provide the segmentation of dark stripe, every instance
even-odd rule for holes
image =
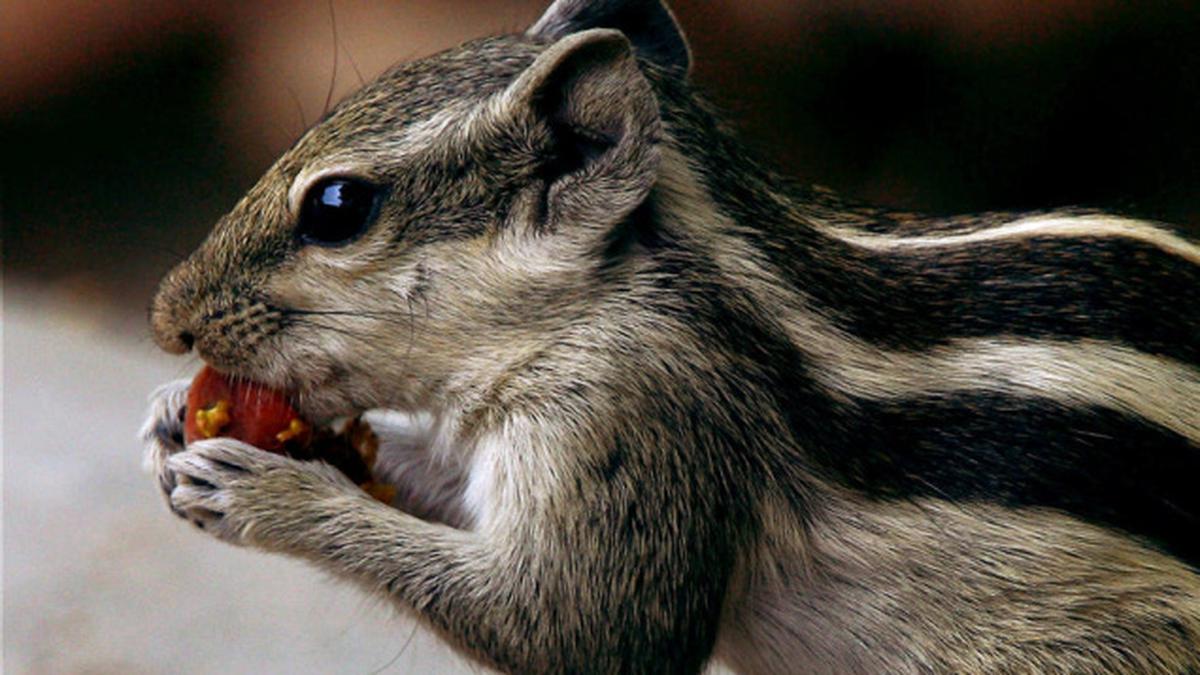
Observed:
[[[972,395],[945,399],[857,402],[841,424],[833,422],[820,452],[822,463],[851,485],[880,498],[938,497],[953,501],[980,500],[1016,506],[1055,507],[1096,523],[1115,526],[1150,539],[1196,566],[1200,561],[1200,448],[1181,436],[1111,410],[1067,408],[1053,403],[993,395]]]
[[[779,262],[793,272],[800,287],[837,316],[846,330],[865,340],[890,348],[925,349],[953,339],[1001,335],[1066,339],[1090,338],[1125,343],[1144,351],[1200,364],[1200,268],[1149,244],[1121,238],[1066,239],[1038,238],[932,250],[884,253],[857,250],[835,241],[827,241],[823,250],[805,252]]]

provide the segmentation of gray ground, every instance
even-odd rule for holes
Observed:
[[[136,316],[116,328],[98,305],[52,298],[48,292],[10,285],[4,289],[3,326],[3,673],[471,673],[472,667],[410,621],[353,588],[332,582],[298,562],[226,546],[201,535],[168,513],[141,463],[141,450],[135,438],[149,392],[161,382],[190,375],[197,363],[163,356],[152,346]]]

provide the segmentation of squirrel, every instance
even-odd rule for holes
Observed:
[[[1171,226],[1083,210],[936,218],[859,206],[822,189],[795,186],[753,160],[690,83],[691,53],[673,13],[659,0],[557,0],[527,32],[473,41],[435,56],[395,67],[337,106],[276,162],[192,255],[164,278],[151,306],[155,342],[172,354],[194,350],[216,369],[288,392],[312,421],[384,409],[425,415],[419,435],[380,449],[386,475],[410,504],[379,504],[328,465],[269,454],[231,439],[180,441],[186,382],[156,392],[143,436],[160,487],[173,511],[222,541],[294,556],[391,599],[472,659],[502,671],[536,673],[698,672],[715,660],[740,673],[1200,672],[1200,490],[1200,245]]]

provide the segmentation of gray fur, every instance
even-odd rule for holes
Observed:
[[[170,508],[222,540],[299,557],[393,599],[473,659],[510,672],[697,672],[713,657],[744,673],[1110,672],[1175,673],[1200,670],[1200,578],[1185,560],[1149,540],[1103,500],[1123,486],[1120,473],[1074,464],[1043,497],[1016,471],[1007,483],[988,478],[1027,459],[974,451],[996,441],[985,422],[1026,408],[1048,418],[1045,462],[1064,461],[1124,428],[1161,442],[1163,456],[1133,457],[1149,466],[1176,447],[1192,462],[1200,430],[1194,349],[1200,318],[1194,299],[1168,292],[1197,277],[1197,245],[1160,226],[1065,212],[1051,223],[1002,214],[943,221],[850,206],[823,191],[796,189],[749,160],[680,75],[678,48],[664,58],[597,19],[624,12],[671,18],[660,2],[558,2],[528,35],[488,38],[391,71],[339,106],[278,161],[192,256],[164,280],[151,312],[155,336],[165,350],[197,352],[222,370],[295,393],[301,410],[316,421],[378,408],[428,415],[423,435],[394,439],[381,460],[403,495],[396,508],[378,504],[330,467],[271,455],[226,438],[179,446],[181,385],[160,390],[143,435]],[[361,175],[389,188],[376,224],[343,248],[302,246],[295,238],[295,194],[328,173]],[[919,412],[960,403],[955,424],[925,432]],[[1015,418],[1005,438],[1035,448],[1041,432]],[[923,474],[921,450],[948,437],[951,452]],[[1146,487],[1188,510],[1191,498],[1166,481]],[[1104,294],[1103,313],[1058,300],[1080,286],[1082,302]],[[1171,297],[1146,318],[1158,331],[1116,319]],[[1038,502],[1098,481],[1101,489],[1062,504]],[[664,19],[651,25],[666,45],[678,29]],[[928,317],[903,305],[927,298]]]

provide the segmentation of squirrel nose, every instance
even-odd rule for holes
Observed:
[[[158,330],[157,325],[154,330],[154,338],[157,345],[163,350],[171,354],[181,355],[191,351],[195,342],[195,337],[193,333],[187,330],[179,331],[175,331],[168,329],[165,331]]]
[[[194,345],[195,339],[193,334],[187,331],[183,331],[178,334],[175,340],[168,346],[162,347],[167,351],[174,354],[182,354],[191,351]]]
[[[184,354],[192,350],[196,341],[194,332],[185,316],[192,313],[187,311],[181,311],[178,301],[171,300],[175,296],[163,287],[157,294],[152,304],[149,317],[154,341],[164,351],[171,354]]]

